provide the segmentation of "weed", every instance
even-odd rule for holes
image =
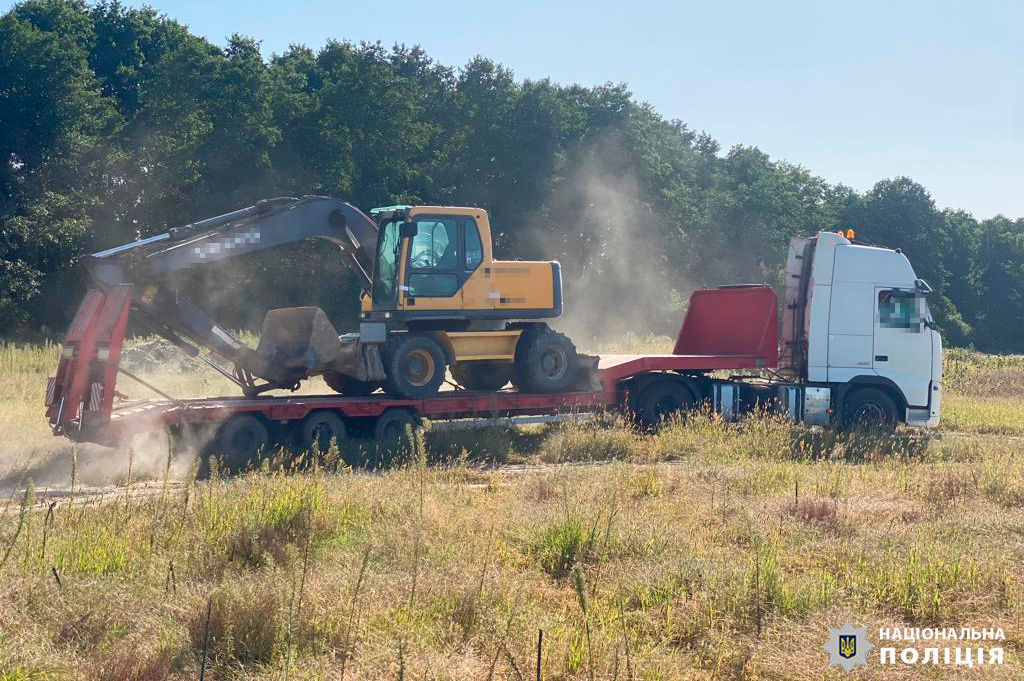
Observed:
[[[297,461],[286,453],[245,475],[177,482],[162,450],[148,468],[137,448],[114,479],[132,481],[131,488],[96,494],[98,449],[54,445],[35,401],[57,349],[0,346],[0,421],[10,434],[3,443],[22,458],[12,463],[0,523],[0,572],[0,680],[196,678],[210,605],[207,678],[476,678],[508,681],[531,678],[537,629],[543,629],[544,678],[811,678],[822,661],[807,637],[844,612],[871,626],[1002,626],[1012,655],[1024,609],[1024,576],[1018,568],[1024,487],[1018,431],[1024,432],[1024,403],[1015,391],[1023,358],[996,358],[956,351],[948,354],[942,429],[930,434],[902,429],[890,438],[799,428],[765,414],[731,424],[705,414],[643,434],[620,420],[470,431],[428,431],[409,446],[404,462],[367,473],[347,469],[343,447]],[[472,461],[616,461],[608,465],[566,465],[530,472],[477,470]],[[192,373],[158,377],[185,395],[221,390]]]

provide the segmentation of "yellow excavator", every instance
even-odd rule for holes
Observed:
[[[380,388],[396,396],[413,398],[434,395],[445,381],[448,367],[456,383],[469,390],[494,391],[511,381],[518,391],[548,393],[573,390],[582,376],[574,343],[539,320],[557,317],[563,312],[559,262],[495,261],[488,214],[481,208],[401,205],[374,209],[367,214],[347,202],[324,197],[277,198],[88,256],[85,264],[101,289],[132,286],[132,304],[152,330],[228,377],[249,397],[273,389],[294,389],[309,376],[322,375],[331,388],[343,394],[367,395]],[[168,279],[170,273],[308,238],[322,238],[337,244],[349,259],[362,284],[359,332],[339,335],[322,310],[311,306],[267,311],[257,349],[248,348],[175,290]]]

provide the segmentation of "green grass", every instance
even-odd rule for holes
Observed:
[[[293,472],[280,459],[237,477],[189,483],[188,466],[172,467],[184,480],[164,484],[167,451],[135,452],[131,478],[156,481],[125,488],[127,454],[71,446],[45,433],[39,395],[56,349],[0,348],[0,417],[11,431],[2,446],[13,460],[7,486],[23,483],[0,503],[0,679],[196,679],[205,655],[207,679],[532,678],[538,628],[544,630],[544,679],[822,679],[829,677],[819,645],[846,617],[876,633],[878,627],[967,626],[1004,629],[1007,664],[979,671],[986,678],[1016,678],[1022,661],[1024,602],[1024,448],[1018,435],[1024,401],[1014,375],[1022,360],[955,351],[948,355],[943,427],[933,433],[901,431],[891,438],[850,437],[801,429],[767,416],[729,425],[704,416],[668,425],[657,434],[638,433],[616,419],[556,426],[427,432],[405,465],[373,473],[349,470],[333,454]],[[916,678],[920,668],[881,668],[873,652],[858,678]],[[528,471],[479,468],[484,460],[557,464]],[[96,465],[121,483],[98,494],[81,485],[104,479]],[[173,377],[183,390],[201,390],[199,374]],[[75,499],[69,496],[71,452],[77,454]]]

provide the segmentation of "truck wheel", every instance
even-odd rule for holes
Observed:
[[[643,388],[635,400],[635,415],[639,424],[648,428],[655,428],[663,421],[668,418],[691,411],[694,406],[694,399],[689,389],[675,380],[661,380],[653,383]]]
[[[216,440],[217,451],[221,456],[221,469],[232,472],[239,472],[255,461],[267,446],[269,437],[266,425],[258,418],[249,414],[236,414],[223,423],[219,429]]]
[[[862,388],[855,391],[846,398],[842,411],[841,426],[845,429],[859,429],[883,432],[892,432],[895,428],[897,420],[897,406],[895,402],[886,392],[873,388]]]
[[[401,397],[410,398],[428,397],[435,395],[446,377],[446,362],[444,353],[438,343],[426,336],[413,334],[399,334],[386,344],[382,352],[387,382],[388,392]]]
[[[414,438],[416,432],[420,427],[419,419],[412,413],[406,409],[395,408],[384,411],[377,419],[374,430],[375,439],[379,447],[385,450],[398,451],[402,450],[411,451],[410,433]]]
[[[491,391],[499,390],[507,384],[512,377],[513,364],[505,362],[477,361],[470,362],[457,362],[452,365],[451,372],[456,381],[468,390]]]
[[[304,451],[314,451],[321,454],[328,452],[333,440],[341,448],[347,436],[347,429],[344,421],[336,412],[329,410],[317,410],[310,413],[302,422],[300,428],[300,441]]]
[[[564,335],[547,329],[543,330],[530,329],[523,332],[517,344],[514,364],[513,383],[520,392],[553,393],[567,391],[575,382],[578,370],[577,351],[571,340]]]
[[[328,371],[323,374],[324,381],[331,389],[340,394],[351,396],[369,396],[379,387],[378,383],[367,381],[362,381],[341,373],[333,371]]]

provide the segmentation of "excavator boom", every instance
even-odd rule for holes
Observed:
[[[287,197],[264,200],[252,206],[198,222],[171,229],[166,233],[93,254],[85,263],[99,284],[117,285],[131,278],[155,278],[174,271],[279,246],[309,238],[321,238],[336,243],[350,257],[364,289],[370,291],[373,260],[376,252],[377,226],[371,218],[351,204],[326,197],[308,196],[300,199]]]
[[[270,383],[264,388],[293,387],[305,376],[305,371],[282,363],[243,345],[205,313],[168,286],[166,277],[173,272],[310,238],[325,239],[338,245],[350,259],[364,290],[370,292],[377,237],[377,226],[371,218],[351,204],[326,197],[309,196],[301,198],[285,197],[265,200],[247,208],[172,229],[166,233],[93,254],[85,259],[85,265],[101,290],[108,292],[127,284],[132,284],[132,306],[143,313],[149,326],[195,358],[200,351],[188,342],[207,348],[233,363],[236,370],[231,372],[208,360],[217,369],[234,380],[247,393],[257,392],[252,376],[264,378]]]

